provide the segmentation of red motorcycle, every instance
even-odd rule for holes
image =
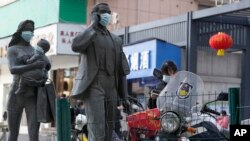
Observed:
[[[127,123],[129,132],[129,139],[127,140],[134,141],[177,141],[175,140],[181,141],[183,140],[188,141],[194,139],[192,138],[201,137],[201,139],[207,139],[213,137],[217,139],[223,139],[217,128],[212,123],[200,121],[199,123],[195,122],[199,120],[192,119],[193,115],[201,112],[203,103],[202,104],[200,100],[198,103],[198,97],[202,95],[204,85],[202,79],[198,76],[190,72],[184,71],[179,71],[174,78],[170,79],[168,84],[161,92],[157,100],[157,108],[153,109],[146,110],[129,115],[126,118]],[[207,129],[206,132],[198,132],[197,130],[200,125]],[[191,123],[196,123],[196,124],[191,125]]]
[[[154,108],[156,109],[145,110],[147,111],[140,112],[127,116],[126,118],[129,129],[129,133],[130,139],[132,141],[139,141],[143,138],[152,139],[157,135],[157,133],[160,129],[160,119],[159,121],[160,116],[160,112],[158,108]]]

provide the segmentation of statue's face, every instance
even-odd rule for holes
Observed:
[[[98,9],[97,13],[102,14],[107,13],[111,14],[111,10],[110,10],[109,6],[105,5],[99,5],[99,9]]]
[[[22,30],[23,31],[29,31],[34,32],[34,27],[31,23],[27,23]]]

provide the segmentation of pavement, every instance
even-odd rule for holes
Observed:
[[[56,141],[56,136],[40,134],[39,137],[39,141]],[[18,141],[29,141],[29,139],[28,134],[19,134]],[[7,138],[4,139],[0,141],[7,141]]]
[[[54,127],[47,128],[41,127],[40,126],[39,137],[39,141],[56,141],[56,128]],[[6,121],[0,121],[0,141],[7,141],[8,137],[8,126]],[[18,137],[18,141],[29,141],[29,137],[27,132],[24,132],[27,130],[27,126],[26,128],[20,128],[19,136]]]
[[[39,137],[39,141],[56,141],[56,136],[46,135],[41,135],[40,133]],[[18,140],[19,141],[29,141],[29,138],[27,134],[20,134]]]

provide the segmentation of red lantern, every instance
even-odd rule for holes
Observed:
[[[224,56],[224,50],[229,48],[233,45],[233,41],[231,36],[227,34],[222,32],[218,32],[218,33],[212,36],[209,40],[209,44],[211,48],[218,50],[217,52],[217,56]]]

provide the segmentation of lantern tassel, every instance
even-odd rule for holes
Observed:
[[[217,56],[224,56],[224,49],[219,49],[217,52]]]

